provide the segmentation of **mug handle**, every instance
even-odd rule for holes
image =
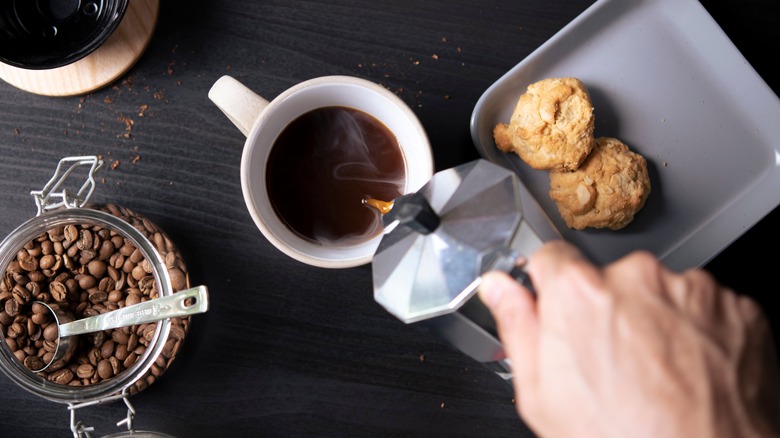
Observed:
[[[269,102],[258,95],[234,78],[228,75],[225,75],[218,79],[212,86],[208,94],[209,98],[246,137],[249,134],[255,121]]]

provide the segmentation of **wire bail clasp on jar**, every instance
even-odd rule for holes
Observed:
[[[42,190],[30,192],[35,200],[37,208],[37,217],[48,211],[58,209],[62,207],[69,208],[81,208],[87,204],[95,188],[94,174],[103,167],[104,162],[97,156],[78,156],[74,157],[67,157],[60,160],[52,177],[45,185]],[[81,166],[89,166],[85,180],[78,191],[74,194],[64,187],[65,183],[69,176]]]
[[[129,395],[126,388],[121,393],[96,401],[76,403],[69,403],[68,410],[70,410],[70,428],[74,438],[91,438],[95,428],[80,421],[76,421],[75,416],[75,411],[80,408],[96,405],[120,399],[124,402],[127,408],[127,413],[126,417],[115,424],[119,426],[125,425],[130,434],[135,434],[135,430],[133,421],[136,413],[135,409],[129,400]]]

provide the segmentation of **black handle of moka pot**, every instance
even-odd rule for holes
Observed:
[[[495,270],[505,272],[526,288],[536,299],[536,293],[531,278],[525,270],[527,261],[525,257],[506,247],[502,247],[485,254],[482,261],[483,272]],[[471,300],[463,310],[470,313],[470,317],[475,321],[480,313],[482,320],[478,323],[481,327],[489,332],[498,340],[498,331],[495,320],[481,300]],[[512,380],[512,368],[508,358],[481,363],[486,367],[511,384]],[[479,313],[472,311],[475,307],[483,309]]]
[[[527,259],[522,255],[507,247],[503,247],[492,251],[483,257],[483,273],[492,270],[497,270],[505,272],[529,290],[535,298],[536,292],[530,277],[525,270],[526,269]]]
[[[406,226],[419,233],[424,234],[429,234],[435,231],[440,224],[441,220],[423,195],[415,192],[401,196],[393,201],[393,208],[382,217],[383,224],[387,229],[393,222],[398,222],[398,226]]]

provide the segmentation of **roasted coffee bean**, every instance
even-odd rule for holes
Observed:
[[[142,297],[140,293],[129,293],[126,298],[124,303],[128,306],[140,303],[142,301]]]
[[[5,301],[4,309],[6,314],[11,317],[14,317],[18,315],[21,307],[18,302],[14,299],[9,299]]]
[[[104,343],[107,337],[105,331],[101,331],[92,334],[92,342],[94,346],[99,347]]]
[[[114,329],[111,334],[111,339],[118,345],[116,346],[122,345],[127,346],[129,335],[121,329]]]
[[[121,267],[121,270],[127,274],[131,274],[133,270],[137,265],[131,261],[127,258],[126,257],[124,263]]]
[[[27,276],[31,283],[32,282],[39,283],[45,281],[47,277],[43,272],[42,270],[40,271],[35,271],[29,272]]]
[[[85,229],[80,231],[79,235],[79,239],[76,243],[77,248],[80,250],[88,250],[92,248],[93,242],[93,236],[90,231]]]
[[[129,353],[128,352],[126,344],[116,344],[116,347],[114,353],[114,357],[115,357],[121,361],[124,361],[127,357]]]
[[[135,264],[138,264],[145,258],[140,250],[136,248],[130,255],[129,258],[130,261]]]
[[[126,368],[130,368],[136,361],[138,357],[138,355],[134,352],[130,352],[126,355],[128,356],[123,360],[122,365]]]
[[[78,366],[76,373],[77,377],[84,379],[88,379],[92,377],[95,373],[95,368],[91,363],[86,363]]]
[[[95,309],[91,307],[87,307],[89,308],[84,309],[82,313],[83,317],[85,318],[99,315],[99,312]]]
[[[173,352],[176,345],[177,340],[175,339],[168,339],[165,343],[161,354],[166,358],[170,358],[171,357]]]
[[[98,286],[97,286],[99,290],[106,292],[110,292],[115,289],[116,289],[114,280],[109,277],[104,277],[99,280]]]
[[[100,347],[101,356],[105,359],[110,358],[114,354],[115,346],[115,341],[112,339],[106,339]]]
[[[55,265],[56,259],[55,255],[51,254],[50,254],[43,256],[40,261],[39,265],[41,269],[50,269]]]
[[[103,379],[108,379],[113,377],[113,369],[108,359],[103,359],[98,363],[97,370],[97,374]]]
[[[164,260],[166,267],[170,272],[170,269],[178,267],[177,264],[177,260],[176,256],[174,252],[167,252],[167,253]]]
[[[125,243],[125,238],[117,234],[112,234],[110,239],[113,244],[115,249],[118,251]]]
[[[39,325],[43,325],[49,322],[49,315],[48,311],[44,313],[33,313],[31,317],[30,315],[30,320],[35,323]]]
[[[49,310],[44,304],[37,302],[36,302],[32,304],[31,309],[34,315],[41,315],[48,316],[49,314]]]
[[[53,248],[53,244],[54,243],[49,240],[43,240],[41,243],[41,250],[42,254],[46,255],[50,255],[54,252]]]
[[[19,267],[26,271],[33,271],[38,269],[38,261],[35,257],[31,255],[25,250],[21,250],[17,256],[17,260],[19,264]]]
[[[45,340],[50,341],[57,341],[59,334],[57,323],[51,322],[44,328],[43,332],[43,336]]]
[[[95,315],[151,299],[159,295],[153,273],[153,266],[129,240],[115,232],[99,226],[70,224],[51,229],[24,245],[8,265],[0,280],[0,324],[4,330],[6,347],[24,364],[49,363],[57,343],[57,330],[48,309],[32,301],[42,301],[54,307],[58,304],[72,312],[77,319]],[[156,331],[156,324],[144,324],[84,336],[76,353],[69,357],[61,359],[39,374],[52,382],[70,385],[92,385],[114,377],[132,366],[147,350]],[[159,251],[169,275],[174,292],[188,287],[186,266],[172,242],[151,222],[119,206],[105,206],[104,210],[116,214],[146,236]],[[190,318],[172,318],[171,330],[160,353],[147,373],[131,386],[131,392],[137,392],[156,380],[167,368],[178,352],[188,330]]]
[[[66,385],[74,378],[74,374],[70,369],[66,368],[62,368],[48,375],[48,380],[58,384]],[[54,364],[51,365],[54,366]]]
[[[107,300],[108,295],[105,291],[96,290],[89,294],[89,301],[97,305],[99,305]],[[105,306],[101,306],[101,310],[105,310]],[[105,313],[104,311],[99,313]]]
[[[97,286],[98,283],[96,278],[93,276],[88,274],[78,275],[77,278],[78,284],[81,289],[88,290]]]
[[[173,268],[169,270],[172,287],[174,291],[181,291],[187,288],[187,280],[186,276],[182,270],[178,268]]]
[[[118,358],[112,356],[108,358],[108,360],[112,371],[112,375],[116,375],[120,373],[123,369],[123,367],[121,363]]]
[[[132,333],[128,336],[127,347],[128,351],[134,351],[139,346],[138,339],[138,335],[134,333]]]
[[[63,255],[62,256],[63,266],[68,269],[71,270],[75,270],[76,268],[76,264],[72,257],[71,257],[66,254],[65,254]]]
[[[30,292],[31,298],[35,298],[36,297],[40,294],[41,290],[40,284],[36,281],[30,281],[26,286],[25,284],[25,288]]]
[[[119,271],[109,262],[106,269],[107,271],[108,278],[112,279],[114,282],[118,282],[120,278],[120,271]]]
[[[67,293],[70,297],[70,301],[74,299],[73,297],[77,295],[80,291],[79,283],[74,277],[69,277],[64,280],[63,284],[66,286]]]
[[[29,356],[26,352],[21,349],[19,349],[13,352],[13,353],[16,358],[23,364],[25,358]]]
[[[41,327],[31,318],[27,320],[27,334],[28,338],[32,341],[36,341],[41,338],[42,332]]]
[[[67,287],[62,282],[54,281],[49,284],[49,291],[52,297],[56,301],[61,302],[66,300],[68,291]]]
[[[153,237],[153,241],[155,245],[159,252],[164,253],[168,251],[170,251],[170,249],[167,244],[166,240],[162,234],[158,232],[155,232]]]
[[[124,297],[123,291],[114,289],[115,290],[111,290],[108,294],[108,301],[112,303],[120,303]]]
[[[115,269],[120,270],[123,268],[125,261],[125,256],[119,253],[114,253],[109,259],[109,266],[113,267]]]
[[[14,300],[18,302],[20,305],[24,305],[28,303],[32,297],[32,295],[29,290],[25,287],[17,284],[13,289],[12,293]]]
[[[148,275],[140,264],[136,264],[132,270],[131,269],[131,274],[134,279],[138,281],[142,279]]]
[[[112,241],[113,240],[104,240],[101,245],[98,251],[98,260],[104,262],[110,258],[114,254],[116,249]]]
[[[126,239],[123,239],[123,241],[122,245],[119,250],[119,253],[126,258],[128,257],[136,251],[136,247],[131,242]]]
[[[63,238],[68,242],[75,242],[79,237],[79,231],[77,226],[72,224],[64,226],[64,234]]]
[[[139,392],[142,391],[148,386],[145,379],[140,379],[134,384],[135,392]]]
[[[43,345],[43,347],[44,351],[49,352],[54,352],[58,344],[56,340],[44,340]]]
[[[186,335],[184,329],[180,326],[176,324],[171,324],[170,329],[170,337],[176,340],[180,340],[184,339],[185,335]]]
[[[14,352],[18,350],[19,348],[18,342],[13,338],[7,337],[6,336],[5,341],[10,351]]]
[[[157,328],[155,323],[151,323],[153,324],[148,324],[143,333],[143,337],[147,342],[147,343],[151,341]]]
[[[88,351],[87,356],[88,363],[89,363],[95,367],[97,366],[99,362],[103,359],[100,352],[100,349],[96,347],[93,348]]]
[[[26,334],[26,327],[18,322],[15,322],[9,326],[6,331],[6,336],[15,339],[19,338],[23,338]]]
[[[0,325],[4,326],[8,326],[8,325],[13,323],[13,317],[10,315],[4,310],[0,311]]]
[[[97,252],[94,250],[88,249],[84,249],[86,250],[81,250],[79,253],[79,263],[82,265],[87,265],[97,256]]]
[[[142,295],[146,295],[151,297],[152,293],[155,287],[155,280],[153,276],[148,274],[142,278],[138,282],[138,288],[142,291]]]
[[[33,355],[25,357],[23,364],[27,369],[33,370],[37,370],[41,369],[45,365],[43,361],[40,357]]]

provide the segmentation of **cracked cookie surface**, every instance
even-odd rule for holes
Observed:
[[[577,171],[550,171],[550,196],[556,203],[559,212],[569,227],[578,230],[586,228],[608,228],[614,230],[622,229],[633,220],[636,214],[644,205],[650,193],[651,187],[645,158],[639,154],[631,151],[626,144],[616,138],[602,137],[595,140],[596,146]]]
[[[595,117],[590,97],[583,83],[575,77],[543,79],[528,86],[526,92],[520,96],[508,124],[498,122],[493,131],[494,139],[498,148],[505,152],[514,152],[531,167],[540,170],[576,170],[595,146],[593,136]]]

